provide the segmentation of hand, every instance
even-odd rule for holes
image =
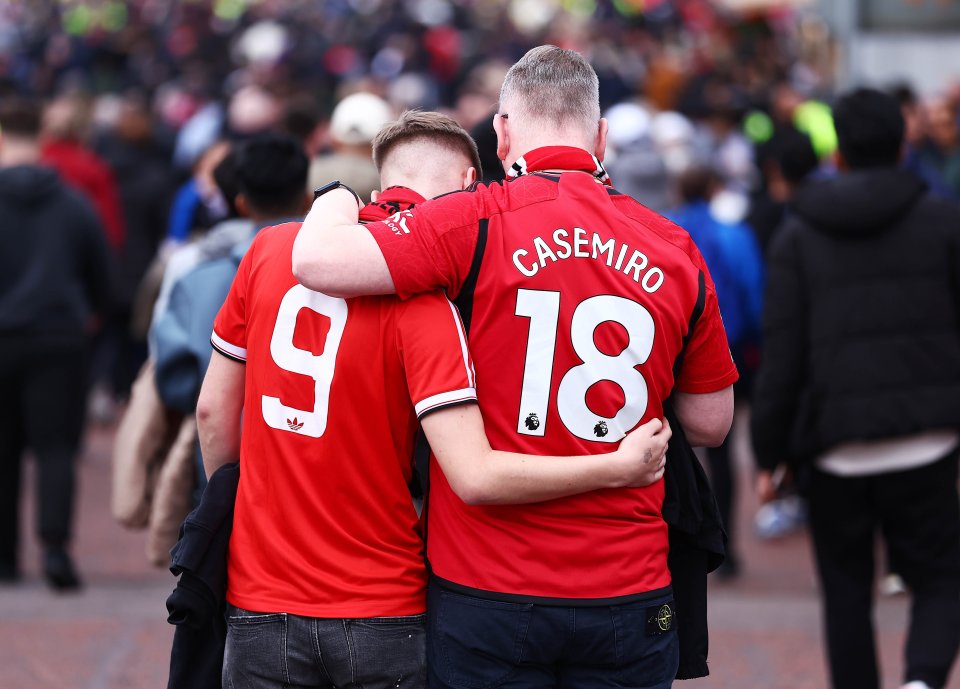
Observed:
[[[647,486],[661,479],[664,474],[668,442],[672,435],[672,430],[666,420],[654,419],[635,429],[624,438],[617,452],[620,477],[616,484],[621,487],[642,487]]]
[[[768,470],[759,470],[756,477],[756,490],[758,501],[762,504],[766,504],[776,499],[778,492],[778,488],[774,479],[773,472]]]

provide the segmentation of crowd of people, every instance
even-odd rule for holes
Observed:
[[[734,382],[714,350],[721,329],[740,377],[730,396],[752,409],[759,496],[763,502],[780,497],[790,477],[807,501],[826,614],[828,660],[835,688],[876,688],[876,658],[869,619],[875,564],[871,541],[878,528],[886,539],[887,565],[915,595],[905,671],[910,689],[942,689],[960,640],[960,516],[957,515],[958,249],[950,228],[960,203],[960,90],[914,94],[907,83],[876,85],[838,98],[830,80],[830,52],[817,18],[786,11],[737,16],[702,1],[473,3],[453,0],[345,0],[342,2],[8,2],[0,9],[0,378],[6,391],[0,416],[0,470],[6,496],[0,534],[0,580],[18,579],[20,460],[29,447],[38,459],[38,531],[50,586],[65,590],[81,587],[70,553],[75,463],[85,421],[118,424],[114,466],[113,515],[128,528],[148,528],[147,558],[168,566],[182,523],[219,467],[244,453],[239,434],[245,376],[273,365],[248,359],[248,337],[263,342],[256,350],[311,385],[271,397],[271,373],[246,382],[246,402],[260,408],[264,424],[294,437],[273,448],[269,433],[247,429],[243,441],[288,459],[290,490],[302,440],[323,437],[329,411],[323,394],[393,434],[400,470],[389,495],[432,495],[430,608],[448,610],[446,625],[431,619],[427,649],[432,686],[461,686],[513,666],[512,648],[485,648],[493,667],[464,652],[502,625],[533,624],[542,667],[560,662],[547,640],[556,632],[557,618],[524,618],[523,605],[592,597],[679,616],[682,630],[700,623],[664,589],[666,543],[646,534],[653,556],[635,564],[644,595],[603,578],[603,568],[570,573],[577,556],[566,549],[588,539],[600,553],[603,529],[577,535],[566,522],[584,490],[634,485],[647,496],[664,471],[643,459],[670,446],[710,445],[704,456],[719,521],[729,536],[718,577],[737,577],[736,468],[717,399]],[[709,275],[695,318],[655,313],[656,326],[690,327],[675,369],[660,365],[678,386],[659,416],[676,415],[663,431],[644,425],[624,442],[623,466],[614,479],[571,463],[562,477],[522,459],[529,474],[491,473],[481,480],[462,467],[511,461],[485,454],[485,433],[496,448],[541,455],[592,454],[591,443],[619,440],[642,418],[629,416],[639,403],[624,371],[604,368],[573,407],[539,398],[526,379],[542,372],[528,359],[517,375],[523,398],[490,387],[507,347],[532,346],[544,312],[554,307],[566,322],[594,318],[593,329],[610,319],[621,323],[628,341],[603,330],[602,342],[572,343],[579,362],[617,361],[608,351],[631,351],[646,321],[600,304],[595,315],[544,304],[543,291],[520,287],[508,322],[499,322],[478,294],[499,294],[488,272],[478,277],[488,235],[502,241],[495,207],[521,213],[493,191],[472,211],[473,233],[459,245],[442,212],[415,208],[425,200],[482,183],[533,188],[555,171],[583,170],[632,199],[650,216],[622,210],[636,223],[659,228],[661,214],[687,231]],[[385,392],[330,389],[337,349],[336,299],[320,304],[309,291],[345,297],[396,292],[404,297],[441,286],[460,310],[448,332],[424,324],[436,317],[380,313],[381,327],[398,328],[400,369],[387,368],[378,380],[406,375],[392,405],[413,403],[403,423],[391,416],[381,423],[363,401]],[[247,545],[231,552],[229,636],[259,612],[291,612],[306,618],[417,617],[422,577],[409,562],[403,604],[356,606],[298,598],[289,610],[263,592],[261,559],[311,551],[309,533],[264,550],[270,523],[280,528],[289,513],[250,522],[251,507],[278,489],[251,463],[234,518]],[[658,264],[627,241],[585,235],[557,218],[550,234],[517,245],[510,269],[536,284],[567,256],[604,256],[608,265],[652,295],[681,268]],[[603,114],[602,145],[557,126],[582,115],[538,90],[542,85],[516,66],[531,44],[552,43],[582,53],[596,77],[597,118]],[[296,250],[265,309],[294,310],[282,343],[272,325],[250,321],[260,273],[244,267],[292,243],[320,187],[309,231],[356,223],[346,193],[327,184],[336,179],[359,197],[367,242]],[[681,637],[678,652],[659,629],[654,652],[679,668],[649,686],[703,670]],[[403,465],[419,417],[443,472]],[[524,543],[544,543],[543,564],[521,571],[501,563],[506,556],[523,561]],[[580,439],[531,445],[550,420]],[[658,410],[672,384],[649,381],[649,400]],[[388,515],[366,515],[363,526],[387,538]],[[588,161],[547,148],[569,144],[598,156]],[[395,247],[395,238],[428,234],[433,244]],[[337,568],[366,556],[345,545]],[[305,523],[324,511],[315,503],[299,511]],[[527,524],[512,540],[502,537],[517,519]],[[520,406],[521,418],[506,419],[498,408]],[[483,421],[459,405],[478,401]],[[543,69],[579,69],[559,58]],[[416,254],[441,251],[445,266]],[[404,667],[415,687],[423,667]],[[345,429],[362,423],[355,416],[336,419]],[[622,558],[612,535],[606,558]],[[531,102],[559,119],[543,122]],[[591,300],[565,286],[565,299]],[[363,467],[347,483],[363,487]],[[460,562],[457,549],[468,548],[472,562]]]

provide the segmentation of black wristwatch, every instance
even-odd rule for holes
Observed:
[[[347,185],[338,180],[334,180],[314,190],[314,201],[315,201],[326,193],[338,188],[343,188],[350,192],[356,199],[360,208],[364,207],[364,203],[357,193]]]

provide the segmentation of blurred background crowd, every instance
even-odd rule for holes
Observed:
[[[830,113],[843,63],[837,35],[810,3],[683,0],[131,0],[7,0],[0,4],[0,100],[29,95],[42,103],[42,160],[90,199],[109,245],[115,274],[111,304],[96,336],[89,415],[97,423],[115,420],[147,355],[157,293],[164,304],[163,264],[173,251],[235,216],[228,159],[235,146],[273,132],[297,139],[311,161],[308,189],[339,177],[367,197],[379,185],[369,146],[379,127],[408,107],[446,111],[476,136],[487,180],[502,177],[491,122],[505,70],[534,44],[551,43],[583,52],[599,73],[601,105],[610,123],[607,165],[615,186],[686,227],[703,248],[716,282],[730,342],[747,387],[758,360],[764,253],[798,186],[809,177],[831,175],[836,138]],[[907,122],[905,166],[920,175],[938,196],[960,200],[960,85],[944,67],[936,90],[893,79],[876,85],[897,97]],[[732,483],[728,450],[719,448],[709,459],[725,513],[730,514]],[[719,232],[728,239],[715,247],[703,237]]]
[[[609,163],[616,186],[660,212],[706,196],[717,218],[735,223],[748,218],[762,248],[766,245],[790,186],[830,157],[835,141],[828,111],[838,69],[835,41],[818,13],[781,3],[759,6],[691,0],[333,0],[323,3],[293,0],[11,0],[0,5],[0,95],[31,94],[45,99],[45,157],[91,194],[121,268],[117,299],[123,328],[128,324],[137,289],[153,257],[165,241],[178,242],[215,224],[228,211],[209,175],[228,143],[275,129],[297,136],[315,160],[339,150],[360,154],[382,120],[382,104],[362,101],[332,123],[333,106],[351,93],[367,92],[383,98],[393,114],[410,107],[446,110],[475,135],[481,146],[487,180],[499,176],[489,121],[506,68],[532,45],[549,42],[585,53],[601,77],[601,105],[611,119]],[[909,164],[943,195],[960,195],[960,164],[957,107],[960,94],[945,78],[942,92],[917,95],[908,83],[890,83],[909,117]],[[123,398],[138,366],[136,350],[110,351],[110,392]],[[98,393],[95,413],[109,417],[109,398]],[[328,167],[315,167],[311,185],[331,177]],[[816,155],[813,159],[797,131],[807,134]]]

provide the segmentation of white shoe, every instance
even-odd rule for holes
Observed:
[[[933,689],[923,681],[912,681],[903,685],[900,689]]]
[[[879,590],[882,595],[890,597],[907,593],[907,588],[902,578],[897,573],[890,573],[883,578],[879,585]],[[911,686],[916,683],[905,684],[902,689],[929,689],[929,687],[921,682],[921,686]]]
[[[92,390],[88,398],[88,406],[87,411],[88,419],[93,422],[100,425],[109,425],[116,419],[117,413],[117,405],[111,393],[103,385],[95,385]]]

